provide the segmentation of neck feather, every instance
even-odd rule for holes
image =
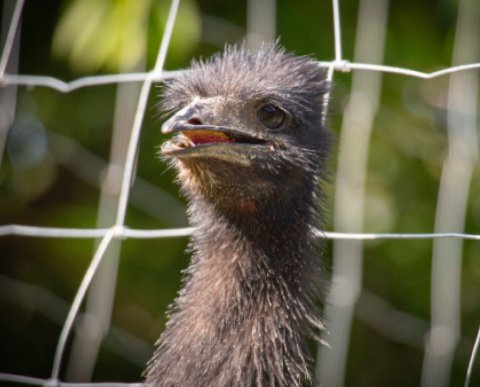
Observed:
[[[311,193],[305,197],[265,204],[239,200],[234,210],[228,210],[200,197],[192,198],[189,213],[195,231],[192,241],[193,254],[184,285],[171,310],[171,317],[161,338],[159,347],[147,370],[147,384],[167,386],[300,386],[308,377],[309,359],[304,339],[312,336],[322,326],[314,300],[318,291],[320,262],[314,246],[311,228],[315,212],[314,197]]]

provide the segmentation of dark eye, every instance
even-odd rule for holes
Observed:
[[[286,113],[282,110],[272,105],[265,105],[257,111],[257,120],[265,126],[270,129],[277,129],[281,127],[284,123],[286,118]]]

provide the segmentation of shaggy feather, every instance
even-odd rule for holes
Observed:
[[[192,158],[173,157],[168,159],[177,171],[182,191],[189,200],[188,214],[195,231],[191,242],[192,258],[183,280],[183,286],[168,313],[169,319],[146,373],[146,383],[153,386],[298,386],[310,380],[309,367],[310,360],[305,340],[316,336],[323,326],[316,301],[320,293],[322,270],[311,227],[318,225],[320,195],[319,184],[323,177],[329,145],[329,134],[322,124],[322,100],[329,87],[323,72],[311,58],[290,55],[274,44],[268,44],[255,54],[240,47],[227,47],[224,53],[202,62],[194,62],[191,71],[169,82],[164,89],[162,107],[164,111],[177,112],[194,105],[196,114],[185,112],[185,120],[194,118],[213,125],[224,125],[262,136],[267,142],[248,151],[249,166],[205,156]],[[256,109],[263,103],[272,103],[287,113],[289,119],[282,129],[272,133],[255,120]]]

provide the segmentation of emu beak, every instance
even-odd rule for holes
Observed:
[[[258,157],[259,149],[265,150],[266,139],[254,135],[248,134],[235,128],[219,125],[203,124],[205,115],[205,110],[201,116],[199,107],[190,105],[181,110],[163,124],[162,129],[162,133],[167,134],[174,133],[174,137],[164,142],[161,148],[161,154],[166,157],[185,158],[215,158],[247,166],[250,165],[251,161],[254,157]]]

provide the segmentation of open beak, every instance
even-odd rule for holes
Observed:
[[[244,133],[237,129],[225,126],[221,126],[204,124],[197,124],[195,120],[185,120],[185,116],[177,114],[163,124],[162,132],[168,134],[172,133],[174,136],[162,144],[161,151],[162,155],[166,157],[186,158],[201,157],[205,158],[210,157],[243,164],[250,164],[254,149],[259,147],[263,148],[267,140],[258,136]]]

